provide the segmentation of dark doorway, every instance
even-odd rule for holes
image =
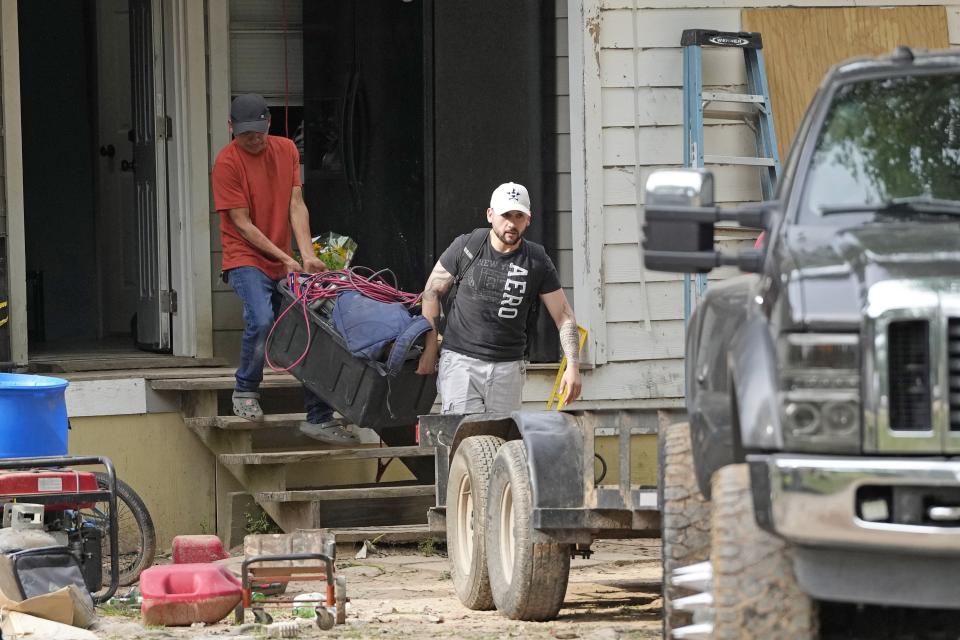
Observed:
[[[552,33],[555,3],[547,0],[316,0],[304,3],[305,193],[314,231],[334,230],[352,236],[360,245],[354,264],[393,270],[403,290],[419,291],[438,256],[456,236],[487,224],[485,214],[491,192],[500,182],[515,181],[527,185],[536,211],[544,211],[544,176],[556,173],[556,156],[545,148],[546,130],[544,85],[553,81],[552,41],[545,47],[544,31]],[[546,313],[540,313],[543,340],[536,340],[532,361],[557,361],[556,333]],[[553,249],[556,245],[541,216],[535,216],[527,237]]]
[[[304,2],[303,30],[304,36],[305,192],[314,230],[331,230],[351,236],[359,243],[354,263],[376,269],[391,268],[401,288],[413,291],[422,286],[425,244],[424,171],[424,1],[328,0]]]
[[[94,92],[95,68],[91,68],[93,4],[74,0],[51,0],[47,2],[18,2],[19,16],[26,248],[29,296],[35,303],[28,311],[31,343],[43,341],[92,340],[98,337],[99,310],[95,213],[95,139]]]

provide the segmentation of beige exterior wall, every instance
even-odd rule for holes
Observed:
[[[114,463],[118,476],[133,488],[143,499],[152,517],[157,533],[158,549],[169,550],[174,536],[182,534],[214,533],[216,529],[216,490],[213,454],[184,424],[179,413],[159,413],[131,416],[89,417],[71,418],[71,429],[69,433],[69,454],[107,456]],[[90,467],[84,470],[98,471],[102,469]]]
[[[573,183],[583,180],[583,191],[574,195],[574,221],[583,220],[574,231],[584,254],[577,266],[579,315],[591,331],[590,359],[599,365],[585,375],[583,396],[590,404],[634,406],[646,403],[676,406],[683,394],[683,363],[684,343],[682,275],[645,271],[640,260],[638,214],[643,204],[643,184],[653,169],[682,165],[682,49],[678,46],[683,28],[741,31],[741,9],[755,7],[846,7],[924,5],[944,5],[952,44],[960,43],[960,2],[911,2],[768,0],[571,0],[569,11],[581,33],[571,33],[571,42],[580,39],[571,87],[580,80],[583,90],[573,115],[581,151],[574,154]],[[745,91],[745,72],[742,55],[737,49],[703,49],[704,85],[735,92]],[[759,170],[741,167],[713,167],[717,204],[729,205],[760,200]],[[753,156],[753,135],[744,124],[706,124],[704,135],[707,152]],[[749,243],[751,236],[729,229],[718,234],[721,244]],[[711,280],[734,274],[728,268],[711,274]]]

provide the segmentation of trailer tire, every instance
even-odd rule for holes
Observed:
[[[486,518],[488,488],[491,469],[498,450],[504,442],[500,437],[488,435],[466,437],[460,444],[451,463],[448,478],[446,502],[446,531],[447,547],[451,570],[451,578],[457,595],[464,606],[474,610],[492,610],[494,606],[487,570],[485,542],[483,531]]]
[[[499,612],[510,619],[528,621],[543,621],[555,619],[562,606],[568,581],[571,555],[569,544],[533,542],[534,534],[530,520],[533,502],[525,448],[522,441],[509,441],[501,447],[494,462],[489,486],[486,531],[487,560],[493,599]]]
[[[811,640],[818,637],[818,614],[815,602],[800,589],[794,574],[791,547],[785,541],[759,528],[755,520],[748,468],[745,463],[725,466],[715,473],[712,480],[712,495],[713,499],[711,564],[713,572],[714,638],[720,640],[758,640],[772,638],[796,640]]]
[[[662,526],[661,545],[663,572],[663,637],[669,639],[674,629],[691,623],[691,614],[673,609],[673,600],[686,595],[683,589],[671,585],[670,577],[675,569],[710,560],[710,502],[702,495],[697,482],[693,460],[690,427],[688,423],[669,424],[661,433],[658,442],[659,499]]]

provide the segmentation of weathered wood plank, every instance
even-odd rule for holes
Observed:
[[[193,428],[211,427],[231,431],[240,431],[296,427],[307,418],[305,413],[292,413],[290,414],[266,414],[262,422],[252,422],[236,416],[204,416],[184,419],[186,426]]]
[[[761,200],[759,169],[754,167],[730,166],[709,167],[714,176],[715,198],[717,203],[755,202]],[[603,172],[604,191],[603,195],[604,205],[633,205],[636,201],[636,194],[634,184],[634,166],[606,167]],[[677,168],[678,164],[671,167],[662,166],[642,166],[640,172],[641,187],[640,192],[641,205],[645,200],[645,192],[643,188],[650,173],[659,168]]]
[[[642,404],[640,400],[679,398],[683,398],[683,360],[678,358],[670,360],[645,360],[625,362],[608,362],[591,371],[584,371],[582,399],[586,403],[619,400],[625,400]],[[554,379],[553,375],[528,375],[523,392],[524,402],[538,402],[548,397]]]
[[[304,451],[235,454],[223,454],[217,457],[220,463],[227,465],[272,465],[335,459],[346,459],[351,460],[389,458],[420,457],[434,456],[433,448],[414,446],[402,446],[400,447],[374,447]]]
[[[649,49],[641,51],[635,57],[632,50],[616,49],[600,49],[600,78],[603,87],[634,87],[634,57],[639,66],[637,72],[637,86],[664,87],[682,87],[682,50],[679,46],[679,34],[677,34],[677,48]],[[740,49],[725,48],[704,48],[702,57],[703,81],[705,86],[743,85],[746,81],[745,67]]]
[[[643,87],[638,89],[639,110],[634,118],[634,91],[632,87],[621,88],[607,88],[603,90],[602,117],[604,127],[625,126],[631,127],[636,125],[645,126],[682,125],[682,88],[665,88]]]
[[[636,207],[632,205],[608,205],[603,208],[604,228],[605,245],[637,245],[639,234]],[[751,239],[755,239],[758,231],[718,225],[716,237]],[[728,207],[735,207],[744,203],[726,202],[717,202],[717,206]]]
[[[763,33],[766,73],[774,115],[774,122],[781,158],[785,157],[802,117],[824,74],[832,65],[851,57],[885,54],[904,42],[913,47],[935,49],[947,48],[949,41],[947,15],[943,6],[905,8],[869,8],[861,7],[810,9],[791,8],[744,11],[742,17],[744,29]],[[815,37],[818,44],[799,56],[795,55],[795,43],[806,41]]]
[[[71,381],[108,380],[122,378],[141,378],[151,380],[155,379],[174,378],[212,377],[232,374],[235,369],[224,367],[169,367],[167,368],[148,368],[144,369],[124,368],[107,371],[89,371],[65,373],[59,376]]]
[[[608,322],[633,322],[646,320],[645,309],[649,304],[649,319],[654,320],[672,320],[683,319],[682,282],[672,281],[668,282],[647,282],[645,297],[641,285],[632,283],[616,284],[606,284],[605,299]]]
[[[399,498],[435,495],[435,485],[411,485],[409,486],[377,486],[336,489],[296,490],[277,492],[261,492],[254,494],[257,502],[291,502],[349,500],[358,500],[384,498]]]
[[[171,390],[188,391],[195,390],[228,389],[234,388],[236,381],[234,376],[219,376],[211,377],[159,379],[150,381],[151,387],[156,390]],[[265,375],[259,388],[279,388],[296,387],[301,385],[300,381],[288,374],[279,374],[270,376]]]
[[[738,31],[740,27],[740,12],[736,9],[707,9],[664,11],[637,11],[635,15],[631,9],[614,9],[603,11],[601,15],[600,45],[605,48],[632,48],[634,44],[634,30],[637,35],[637,45],[642,48],[665,47],[679,47],[682,31],[694,24],[697,28],[712,29],[723,31]]]
[[[355,527],[331,530],[338,544],[346,544],[362,542],[368,540],[378,544],[394,544],[417,543],[437,536],[436,532],[432,533],[427,525],[399,525],[391,526]]]
[[[606,127],[603,132],[603,161],[605,166],[682,164],[683,160],[683,127],[678,126],[641,127],[636,130],[632,127]],[[704,127],[704,148],[707,153],[747,157],[755,155],[755,136],[749,127],[741,123],[708,125]],[[639,159],[636,154],[635,134],[639,139]]]
[[[641,273],[640,252],[637,245],[622,244],[618,245],[605,245],[604,250],[604,279],[608,284],[621,283],[641,282]],[[729,240],[716,242],[715,247],[730,253],[753,247],[755,239],[747,237],[742,240]],[[740,274],[739,270],[735,267],[722,267],[712,270],[708,275],[709,280],[720,280]],[[683,280],[683,274],[662,274],[647,269],[646,274],[646,282],[660,281]]]
[[[608,324],[608,345],[609,361],[614,362],[660,359],[676,359],[684,357],[685,345],[685,332],[683,319],[651,322],[651,330],[647,331],[645,322],[617,322]]]
[[[607,316],[609,322],[637,322],[645,320],[643,308],[645,303],[641,283],[626,283],[624,284],[611,284],[607,286]],[[674,320],[683,318],[682,283],[647,283],[651,320]],[[757,278],[755,274],[736,276]]]

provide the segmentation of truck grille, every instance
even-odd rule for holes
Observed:
[[[948,368],[949,390],[950,430],[956,432],[960,432],[960,319],[949,319],[948,324]]]
[[[888,328],[889,370],[889,405],[891,429],[901,431],[916,431],[932,429],[931,410],[929,341],[929,323],[925,320],[891,322]],[[960,350],[958,351],[957,396],[960,401]],[[954,407],[953,398],[953,357],[951,357],[951,414]],[[957,348],[960,349],[960,324],[958,324]],[[955,405],[960,418],[960,402]],[[954,345],[951,324],[951,350]],[[960,428],[960,419],[957,424]]]

